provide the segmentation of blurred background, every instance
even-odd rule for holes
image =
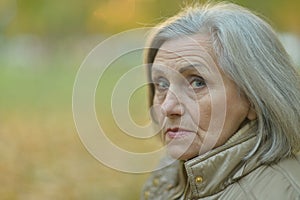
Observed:
[[[77,71],[87,54],[100,42],[112,35],[129,29],[141,27],[149,27],[174,14],[189,1],[169,0],[22,0],[0,0],[0,180],[0,198],[4,200],[64,199],[85,199],[89,200],[100,199],[139,199],[140,189],[149,174],[129,174],[116,171],[103,165],[90,155],[81,142],[76,131],[72,115],[72,91]],[[284,44],[297,65],[300,66],[300,0],[236,0],[235,2],[264,15],[279,33]],[[98,98],[96,107],[99,120],[110,135],[111,140],[122,148],[132,151],[145,152],[159,148],[160,144],[158,137],[142,142],[136,139],[126,138],[120,129],[115,124],[109,107],[110,103],[110,98]],[[135,55],[130,59],[126,59],[126,67],[119,63],[114,65],[107,73],[98,92],[109,96],[116,81],[133,66],[133,59],[142,60]],[[144,87],[132,96],[130,109],[133,119],[139,124],[147,123],[149,118],[146,112],[146,93]]]

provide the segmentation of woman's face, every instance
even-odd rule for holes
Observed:
[[[208,41],[208,37],[204,35],[193,35],[193,36],[170,40],[165,42],[158,51],[153,64],[151,73],[153,82],[155,86],[155,92],[153,102],[154,116],[158,122],[162,129],[162,136],[167,146],[168,153],[176,159],[187,160],[225,143],[238,129],[243,121],[247,119],[252,120],[256,118],[255,111],[251,107],[246,97],[238,91],[236,84],[225,75],[216,64],[210,43]]]

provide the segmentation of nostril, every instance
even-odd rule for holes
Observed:
[[[166,103],[161,106],[161,110],[160,110],[163,115],[166,116],[181,116],[183,114],[184,110],[182,105],[178,102],[170,102]]]

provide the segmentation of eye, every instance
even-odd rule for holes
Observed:
[[[154,80],[155,89],[159,91],[164,91],[168,89],[169,87],[169,83],[166,79],[161,77],[162,78],[158,78],[155,82]]]
[[[191,78],[190,84],[193,89],[200,89],[206,86],[206,84],[203,78],[198,76],[195,76]]]

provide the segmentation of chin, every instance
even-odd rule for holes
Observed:
[[[169,155],[173,158],[177,160],[183,160],[185,161],[193,158],[200,154],[198,153],[200,152],[191,152],[189,148],[185,146],[186,147],[182,146],[172,145],[168,145],[167,147],[167,151],[168,155]]]

